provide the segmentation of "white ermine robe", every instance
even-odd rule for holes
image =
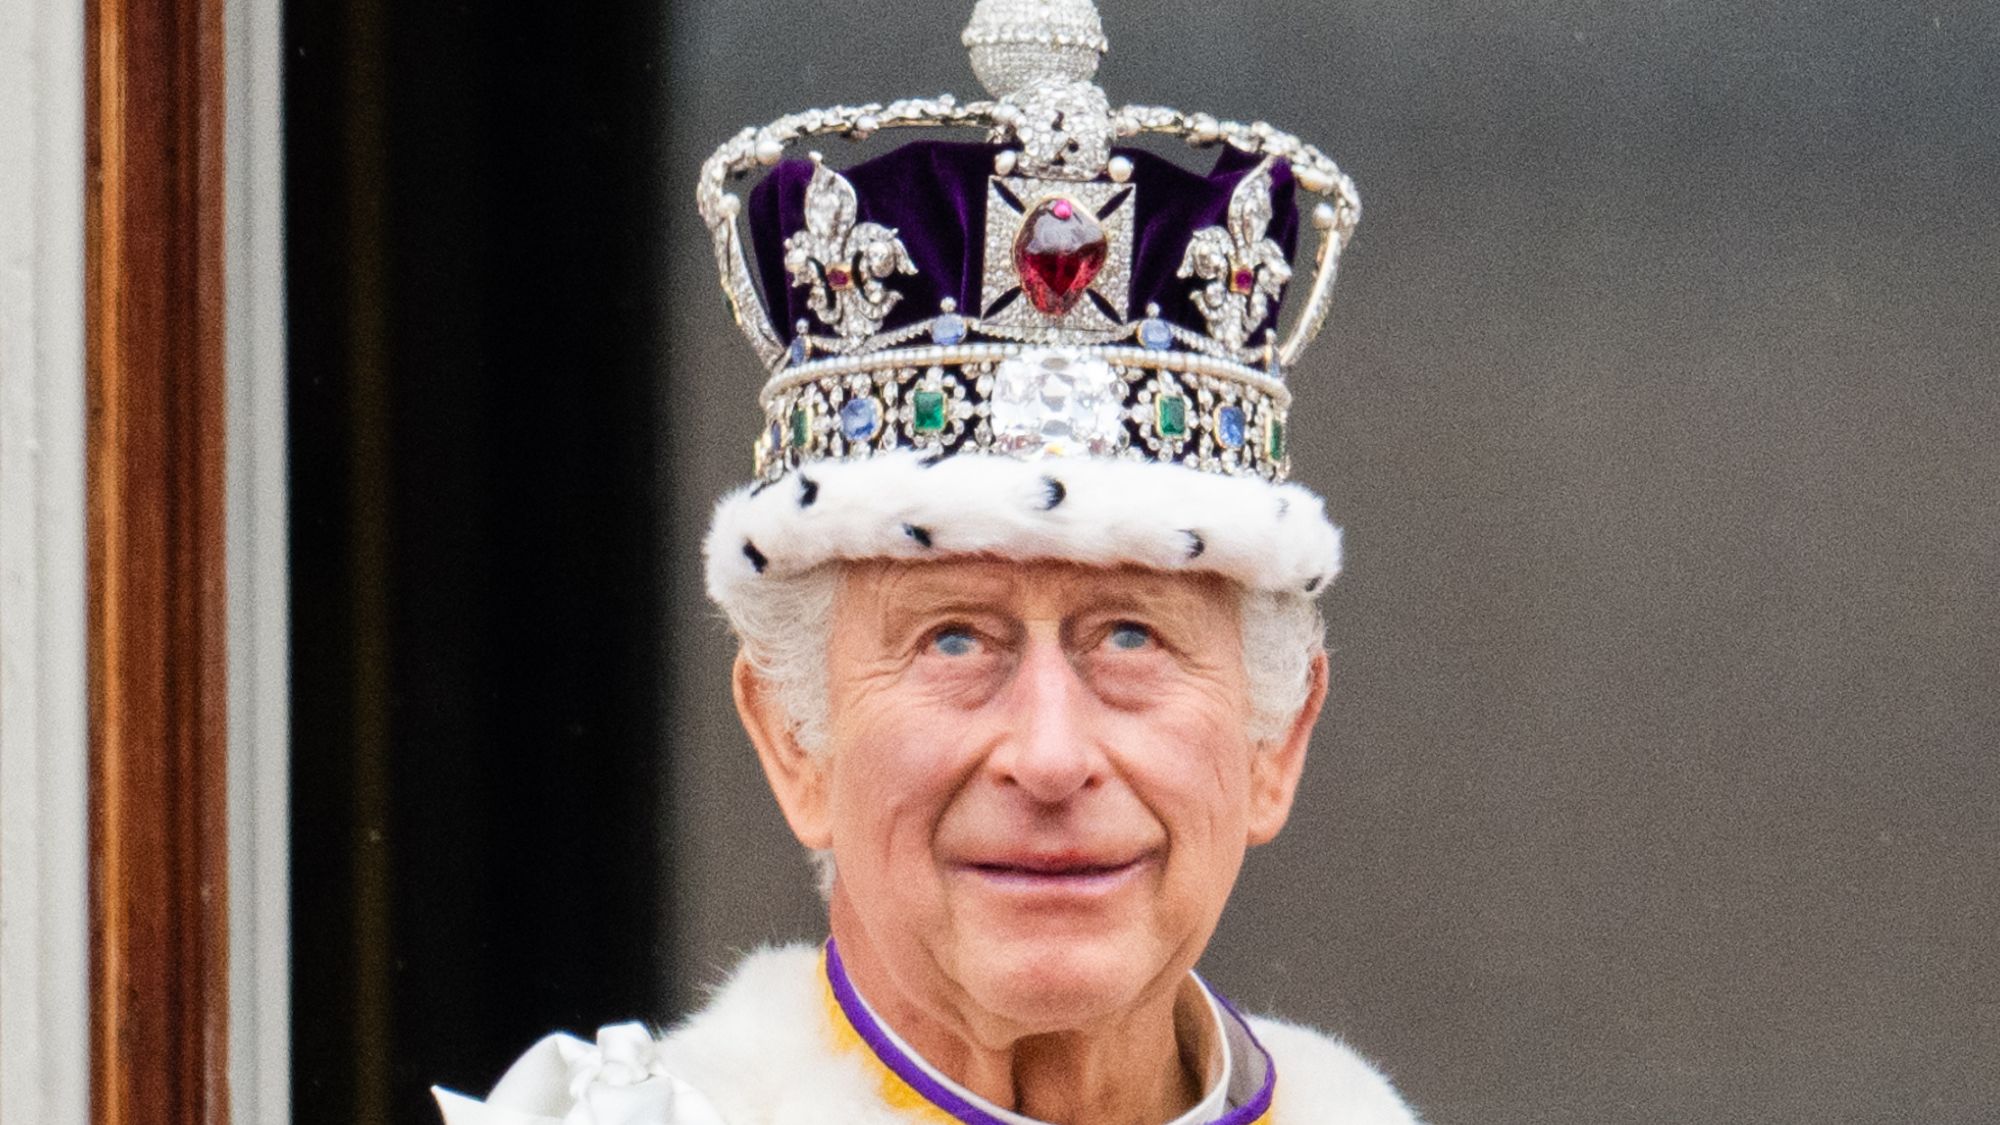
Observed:
[[[483,1103],[448,1091],[435,1091],[447,1125],[1018,1125],[1026,1119],[984,1102],[932,1069],[879,1021],[846,980],[836,951],[794,947],[749,956],[708,1007],[659,1040],[637,1023],[605,1028],[593,1045],[563,1034],[546,1037],[517,1062]],[[1312,1030],[1268,1019],[1239,1016],[1203,987],[1221,1032],[1222,1058],[1211,1062],[1209,1097],[1173,1125],[1416,1125],[1416,1119],[1384,1076],[1346,1045]]]

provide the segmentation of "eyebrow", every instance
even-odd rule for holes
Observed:
[[[909,580],[909,588],[876,592],[875,622],[877,635],[885,640],[898,639],[920,619],[955,614],[991,616],[1012,595],[1012,580],[980,580],[949,582],[927,577]]]
[[[1014,574],[991,574],[950,580],[927,575],[909,578],[909,588],[881,597],[881,607],[877,615],[882,635],[900,634],[912,619],[962,613],[971,616],[1013,616],[1010,605],[1017,600],[1021,576]],[[1161,618],[1177,619],[1191,617],[1203,599],[1194,591],[1159,582],[1114,581],[1096,576],[1079,578],[1082,595],[1076,608],[1064,615],[1066,620],[1126,612]]]
[[[1088,599],[1082,611],[1089,613],[1125,610],[1155,612],[1171,612],[1178,608],[1185,608],[1196,600],[1179,591],[1166,589],[1143,589],[1139,590],[1120,589],[1099,591]]]

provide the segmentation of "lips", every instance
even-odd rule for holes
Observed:
[[[1092,853],[1074,852],[1031,852],[981,856],[961,864],[962,868],[990,883],[1025,888],[1084,891],[1110,889],[1137,872],[1149,862],[1153,853],[1149,851]]]
[[[1137,857],[1118,859],[1100,859],[1070,856],[1024,856],[969,863],[972,868],[992,873],[1050,876],[1086,876],[1108,874],[1128,867],[1137,862]]]

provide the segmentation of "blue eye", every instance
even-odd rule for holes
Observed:
[[[1131,623],[1122,623],[1113,627],[1107,638],[1112,647],[1125,651],[1135,651],[1147,647],[1153,640],[1150,630],[1143,626]]]
[[[977,642],[968,630],[954,628],[945,630],[937,635],[933,642],[938,652],[946,656],[957,657],[971,655],[977,647]]]

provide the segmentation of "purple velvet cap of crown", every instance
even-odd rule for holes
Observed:
[[[882,326],[887,332],[937,316],[942,299],[952,297],[962,313],[977,317],[982,296],[988,183],[999,147],[981,143],[917,141],[841,171],[858,196],[858,220],[895,228],[918,270],[916,276],[897,275],[885,282],[903,295]],[[1203,228],[1225,225],[1233,190],[1262,158],[1224,145],[1214,169],[1204,176],[1141,149],[1116,150],[1134,164],[1134,239],[1128,319],[1139,320],[1150,303],[1157,303],[1165,320],[1202,335],[1209,329],[1190,297],[1204,282],[1176,276],[1193,233]],[[805,287],[792,287],[784,267],[785,239],[804,228],[805,197],[814,166],[808,160],[788,160],[777,165],[752,191],[748,200],[751,240],[768,307],[781,337],[789,338],[800,318],[811,322],[816,332],[829,331],[807,308]],[[1279,160],[1272,169],[1273,220],[1268,233],[1289,257],[1296,252],[1299,222],[1294,180],[1288,164]],[[1279,308],[1275,302],[1266,326],[1276,324]]]

